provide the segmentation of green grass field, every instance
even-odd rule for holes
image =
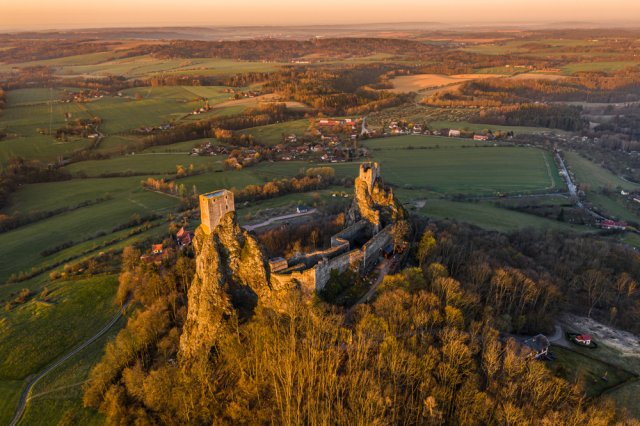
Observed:
[[[53,424],[63,423],[89,425],[103,425],[105,420],[104,416],[92,409],[84,408],[82,404],[82,385],[87,380],[90,370],[100,359],[103,355],[106,343],[114,338],[127,321],[123,317],[109,332],[46,376],[33,388],[32,395],[21,423],[24,425],[37,423],[45,418]]]
[[[432,149],[384,149],[372,152],[374,159],[381,163],[382,172],[386,182],[405,188],[427,189],[440,194],[463,194],[486,195],[500,193],[525,193],[564,189],[552,156],[548,152],[535,148],[497,147],[475,147],[463,148],[460,142],[453,142],[454,145],[447,145],[447,139],[442,138],[441,147]],[[382,139],[381,145],[388,148],[396,143],[401,147],[406,144],[416,147],[422,143],[428,146],[436,144],[433,138],[407,137]],[[378,140],[367,142],[369,147],[375,149]]]
[[[118,59],[111,61],[99,61],[90,64],[76,65],[66,65],[59,68],[59,73],[73,75],[91,75],[95,76],[120,75],[130,78],[152,75],[158,73],[185,75],[185,74],[208,75],[228,75],[245,72],[268,72],[276,70],[281,65],[277,63],[241,61],[227,59],[208,58],[182,59],[161,59],[145,56]]]
[[[247,129],[242,131],[241,133],[253,135],[257,142],[269,145],[275,145],[283,142],[284,137],[294,134],[301,137],[309,128],[309,119],[301,119],[303,120],[298,120]]]
[[[117,312],[113,300],[117,286],[117,276],[95,276],[91,278],[74,281],[56,281],[48,284],[50,302],[46,302],[37,296],[8,312],[2,312],[2,333],[0,333],[0,380],[19,380],[38,371],[72,347],[91,336],[105,324]]]
[[[576,183],[586,192],[586,199],[604,214],[618,219],[637,222],[640,221],[640,216],[626,207],[624,198],[620,194],[620,190],[632,191],[640,189],[640,185],[625,180],[617,176],[610,171],[575,152],[564,152],[567,165],[575,177]],[[601,190],[606,189],[611,193],[606,196]]]
[[[76,163],[69,165],[66,169],[74,175],[83,174],[87,176],[92,177],[113,173],[131,173],[151,175],[165,175],[170,174],[175,175],[177,165],[182,165],[187,168],[192,163],[195,169],[199,169],[222,170],[222,166],[223,157],[219,156],[192,156],[180,152],[176,153],[144,153],[132,155],[116,157],[105,160],[95,160]]]
[[[570,169],[574,174],[578,183],[585,183],[595,188],[607,187],[614,189],[619,187],[626,190],[635,190],[640,188],[640,185],[625,181],[608,170],[573,151],[566,151],[564,155]]]
[[[23,380],[0,380],[0,423],[5,424],[9,424],[14,414],[19,398],[19,397],[23,384]]]
[[[558,346],[553,346],[551,350],[556,359],[548,365],[557,374],[564,377],[571,383],[583,383],[587,396],[598,396],[607,390],[634,377],[628,372],[612,365],[594,358],[594,354],[584,354]],[[608,381],[601,380],[606,373]]]
[[[27,270],[39,265],[49,265],[71,256],[77,255],[93,246],[97,246],[116,237],[125,235],[129,230],[121,231],[117,234],[111,234],[113,228],[129,221],[135,215],[145,216],[154,213],[168,213],[178,205],[177,199],[143,190],[139,185],[114,196],[110,200],[61,214],[0,234],[0,282],[4,282],[11,274]],[[40,252],[57,246],[68,241],[73,241],[77,245],[45,257],[41,256]],[[89,191],[92,184],[99,195],[99,180],[86,180],[84,189],[86,198],[95,196]],[[37,210],[47,207],[35,202],[28,202],[26,207]],[[14,209],[22,211],[19,204],[12,204]],[[32,191],[37,192],[44,190],[39,188]],[[99,235],[102,230],[105,235]]]
[[[562,68],[562,72],[565,74],[570,75],[580,72],[609,72],[621,70],[626,68],[640,65],[640,60],[638,61],[623,61],[601,62],[586,62],[574,63],[567,65]]]
[[[426,206],[417,210],[419,214],[440,219],[451,219],[472,224],[485,229],[506,232],[529,227],[543,229],[551,229],[574,232],[588,232],[588,228],[547,219],[541,217],[502,208],[490,202],[461,202],[439,199],[427,199],[423,198]],[[399,193],[399,197],[403,202],[417,199],[421,199],[418,194],[412,194],[413,191],[403,191]]]
[[[487,130],[508,132],[510,131],[516,134],[526,134],[533,133],[550,132],[562,134],[566,132],[556,129],[551,129],[536,127],[514,126],[507,126],[477,123],[473,123],[465,121],[455,121],[437,120],[429,123],[429,126],[435,129],[447,128],[452,129],[457,129],[466,131],[483,132]]]

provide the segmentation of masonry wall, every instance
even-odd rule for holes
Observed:
[[[363,255],[363,267],[364,271],[368,271],[375,263],[380,256],[381,252],[388,244],[392,244],[393,241],[391,231],[394,225],[389,225],[382,230],[377,234],[362,247]]]
[[[231,211],[235,211],[234,198],[233,192],[226,190],[213,191],[215,192],[200,195],[199,199],[201,219],[201,223],[206,233],[210,234],[218,225],[224,215]]]
[[[371,227],[368,221],[364,220],[360,220],[360,221],[348,227],[331,237],[331,246],[338,246],[342,242],[346,240],[351,243],[360,236],[366,233],[372,233]]]
[[[331,277],[331,271],[335,270],[339,273],[345,273],[349,268],[354,267],[359,268],[363,259],[363,254],[360,249],[356,249],[329,260],[321,262],[315,267],[316,273],[315,285],[316,291],[321,291]]]
[[[325,250],[322,250],[306,254],[290,259],[289,264],[292,265],[303,264],[307,267],[310,267],[316,264],[321,260],[325,258],[331,258],[339,255],[348,251],[350,247],[349,241],[344,241],[338,242],[334,247],[332,242],[332,247]]]

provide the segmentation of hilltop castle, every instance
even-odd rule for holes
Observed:
[[[329,248],[299,255],[289,259],[278,258],[269,260],[270,281],[272,286],[278,288],[299,287],[310,292],[322,290],[330,278],[332,270],[342,273],[349,269],[365,273],[373,267],[382,255],[393,251],[393,230],[397,220],[404,218],[404,210],[395,199],[392,192],[383,185],[378,163],[363,163],[360,167],[359,175],[355,182],[355,192],[353,204],[349,210],[347,227],[332,237]],[[227,190],[218,190],[200,196],[201,219],[203,231],[207,234],[211,234],[227,214],[234,211],[234,194]]]

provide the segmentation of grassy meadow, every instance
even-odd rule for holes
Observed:
[[[490,144],[478,144],[474,146],[472,141],[464,140],[453,141],[443,138],[405,136],[405,137],[383,139],[379,148],[377,139],[367,142],[367,146],[373,150],[373,158],[381,163],[382,171],[385,181],[396,186],[406,188],[424,189],[442,194],[471,194],[482,195],[520,193],[532,193],[540,191],[560,190],[564,188],[552,157],[548,152],[535,148],[494,146]]]

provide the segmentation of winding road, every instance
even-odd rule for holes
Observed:
[[[26,409],[27,403],[31,397],[31,393],[34,387],[42,378],[101,337],[111,329],[123,315],[129,303],[128,299],[118,312],[106,325],[90,338],[78,345],[69,352],[46,367],[35,376],[27,385],[23,390],[20,396],[19,402],[12,420],[9,425],[12,426],[16,426],[20,421]]]

